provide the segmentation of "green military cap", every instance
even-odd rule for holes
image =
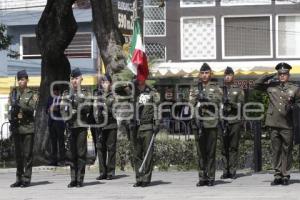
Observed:
[[[234,74],[234,70],[230,67],[227,67],[224,72],[224,75],[233,74]]]
[[[211,70],[210,66],[206,63],[205,63],[201,66],[200,71],[211,71]]]
[[[283,62],[278,64],[277,65],[275,68],[278,72],[279,73],[289,73],[290,69],[292,69],[292,67],[288,64]]]
[[[20,80],[21,78],[25,78],[28,79],[28,75],[26,70],[20,70],[22,71],[18,71],[17,74],[17,79]]]
[[[72,78],[76,78],[82,75],[82,74],[79,68],[76,68],[72,70],[70,76]]]

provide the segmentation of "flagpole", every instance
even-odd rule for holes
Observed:
[[[133,16],[134,22],[137,17],[138,7],[138,2],[137,1],[139,0],[134,0],[133,7]]]

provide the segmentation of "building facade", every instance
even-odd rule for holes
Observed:
[[[300,66],[300,45],[295,45],[300,42],[300,0],[181,0],[176,1],[166,0],[164,7],[159,7],[161,0],[144,0],[144,34],[147,52],[150,58],[170,63],[186,63],[191,62],[195,63],[208,62],[215,66],[229,65],[238,66],[267,67],[273,65],[278,62],[285,61],[290,62],[296,67]]]

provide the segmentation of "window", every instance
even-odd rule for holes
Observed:
[[[215,6],[215,0],[181,0],[180,2],[180,6],[183,7],[198,7],[211,6]]]
[[[224,6],[233,6],[237,5],[235,6],[242,5],[258,5],[271,4],[272,0],[221,0],[221,5]]]
[[[146,53],[150,61],[151,60],[160,60],[165,61],[166,59],[166,49],[165,45],[164,45],[157,43],[146,43],[145,45]]]
[[[223,42],[222,48],[223,59],[256,58],[272,58],[272,39],[271,16],[240,16],[242,17],[235,16],[229,17],[223,17],[222,21],[223,25],[222,40]]]
[[[159,7],[159,6],[161,2],[160,0],[145,0],[144,3],[144,35],[147,36],[154,36],[152,37],[161,36],[165,36],[166,34],[166,6],[162,7]]]
[[[37,45],[36,37],[33,35],[29,35],[27,36],[21,36],[21,48],[20,52],[21,56],[21,59],[36,59],[41,58],[40,50],[39,49]]]
[[[77,33],[68,47],[65,51],[65,54],[70,58],[92,58],[92,37],[91,33]],[[21,45],[20,49],[21,59],[40,59],[41,55],[39,49],[37,45],[36,36],[34,35],[21,35]]]
[[[210,59],[216,59],[216,38],[215,17],[182,17],[181,20],[181,59],[184,60]]]
[[[65,51],[65,54],[70,58],[92,58],[92,37],[91,33],[77,33],[68,47]]]
[[[296,44],[300,44],[300,15],[292,16],[293,15],[289,15],[287,16],[277,16],[277,31],[276,29],[277,35],[277,57],[289,57],[293,58],[296,57],[300,57],[300,46]]]

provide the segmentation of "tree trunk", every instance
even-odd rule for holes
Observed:
[[[67,58],[64,54],[65,50],[71,42],[77,30],[77,24],[74,17],[72,7],[75,0],[48,0],[47,4],[36,29],[36,32],[38,44],[42,57],[41,80],[39,92],[39,100],[38,102],[35,120],[36,127],[35,136],[35,144],[34,148],[35,156],[35,164],[44,164],[49,162],[49,133],[47,128],[48,124],[48,118],[46,111],[47,102],[50,95],[50,85],[55,81],[69,81],[70,68],[70,64]]]
[[[122,34],[118,28],[115,24],[113,16],[112,4],[111,0],[90,0],[92,7],[93,23],[93,27],[98,46],[100,50],[100,54],[108,72],[111,73],[117,73],[121,71],[126,65],[126,59],[124,55],[122,46],[125,42]]]

